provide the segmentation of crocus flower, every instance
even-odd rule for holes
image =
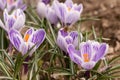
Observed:
[[[73,4],[72,0],[66,0],[66,2],[65,3],[61,3],[56,0],[54,0],[53,4],[55,11],[61,22],[64,26],[68,25],[72,25],[77,22],[80,18],[80,15],[83,9],[83,8],[82,4],[76,5],[78,4]]]
[[[6,8],[8,11],[9,12],[14,9],[18,9],[19,8],[23,10],[27,9],[26,8],[26,6],[27,5],[23,4],[23,0],[15,0],[17,1],[13,0],[0,0],[0,8],[3,10]]]
[[[58,21],[58,18],[54,9],[53,10],[53,6],[49,6],[48,4],[45,14],[47,14],[45,16],[48,21],[52,24],[57,25]]]
[[[42,0],[42,2],[46,4],[46,5],[50,3],[50,0]]]
[[[76,50],[74,45],[70,44],[69,46],[68,44],[67,50],[72,61],[78,64],[79,65],[81,65],[84,69],[89,70],[93,68],[98,61],[104,57],[108,49],[108,45],[105,43],[99,43],[96,41],[92,41],[88,40],[90,41],[80,43],[79,50]]]
[[[6,2],[8,1],[4,0],[0,0],[0,9],[3,10],[4,10],[6,6]]]
[[[45,38],[45,33],[44,29],[39,29],[35,31],[33,28],[31,28],[27,30],[24,36],[24,39],[22,36],[19,31],[15,30],[16,29],[11,29],[9,33],[9,37],[10,41],[17,50],[22,53],[22,55],[26,54],[30,49],[32,49],[29,54],[30,57],[36,49],[41,45]]]
[[[47,6],[50,2],[50,0],[39,0],[38,4],[37,5],[37,12],[38,14],[41,19],[45,17],[46,13]]]
[[[11,15],[8,14],[8,11],[5,8],[3,15],[4,16],[4,23],[1,21],[1,19],[0,19],[0,27],[2,27],[6,31],[8,32],[10,29],[16,29],[16,30],[20,30],[24,26],[25,23],[25,15],[24,12],[21,9],[14,10],[14,12]],[[5,24],[4,24],[5,23]]]
[[[77,31],[73,31],[69,32],[65,31],[63,28],[59,30],[57,40],[57,44],[60,48],[61,49],[67,53],[67,47],[69,44],[73,44],[76,48],[78,45],[78,32]],[[82,34],[80,34],[80,37],[82,41]]]

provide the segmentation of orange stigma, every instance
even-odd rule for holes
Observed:
[[[89,57],[87,53],[85,53],[83,54],[84,60],[84,62],[89,62]]]
[[[26,34],[24,38],[24,41],[27,42],[30,36],[29,34]]]

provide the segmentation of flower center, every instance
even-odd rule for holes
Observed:
[[[14,18],[17,19],[17,16],[15,14]]]
[[[70,9],[72,8],[68,7],[68,11],[72,10]]]
[[[29,34],[26,34],[24,38],[24,41],[27,42],[30,36]]]
[[[84,60],[84,62],[89,62],[89,57],[87,53],[85,53],[83,54]]]

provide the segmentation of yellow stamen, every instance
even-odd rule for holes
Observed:
[[[30,36],[29,34],[26,34],[24,38],[24,41],[27,42]]]
[[[8,3],[11,3],[11,0],[7,0]]]
[[[72,10],[70,9],[72,8],[68,7],[68,11]]]
[[[14,18],[17,19],[17,16],[15,14]]]
[[[84,60],[84,62],[89,62],[89,57],[87,53],[85,53],[83,54]]]

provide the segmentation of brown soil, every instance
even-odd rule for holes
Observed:
[[[102,35],[104,38],[108,38],[111,39],[105,42],[108,42],[110,46],[109,51],[109,53],[119,53],[120,55],[120,0],[73,0],[75,1],[73,2],[82,3],[84,7],[83,11],[82,16],[87,17],[87,16],[90,17],[97,17],[101,20],[97,21],[87,21],[82,23],[82,30],[90,29],[93,24],[95,28],[96,33],[97,31],[98,36],[101,32],[102,30]]]

